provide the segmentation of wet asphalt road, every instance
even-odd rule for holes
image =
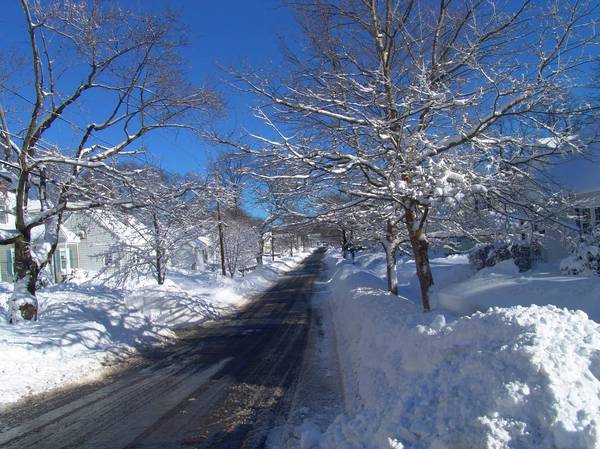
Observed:
[[[276,416],[286,414],[301,366],[310,321],[310,297],[321,266],[322,252],[318,251],[280,281],[241,311],[225,320],[181,332],[182,339],[179,344],[145,354],[142,362],[114,375],[102,384],[78,388],[67,393],[14,410],[0,419],[4,420],[0,434],[0,448],[13,449],[84,449],[261,448]]]

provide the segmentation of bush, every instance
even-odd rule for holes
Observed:
[[[491,267],[505,260],[512,259],[521,272],[531,269],[534,260],[540,257],[541,251],[541,245],[536,242],[531,244],[527,243],[512,243],[501,241],[490,244],[484,244],[477,247],[469,254],[469,262],[478,270],[487,267]]]
[[[502,261],[510,259],[511,257],[510,245],[506,242],[496,242],[492,244],[483,244],[478,246],[468,254],[469,261],[478,271],[486,267],[491,267]]]
[[[600,274],[600,227],[597,227],[591,235],[583,236],[579,242],[574,245],[569,256],[561,261],[561,272],[572,275],[596,275]]]

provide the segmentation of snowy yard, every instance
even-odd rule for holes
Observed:
[[[246,276],[232,279],[205,272],[173,272],[162,287],[150,281],[121,288],[111,288],[90,282],[59,284],[39,291],[40,314],[38,322],[23,322],[16,325],[7,324],[5,304],[10,295],[12,284],[0,283],[0,379],[0,408],[29,395],[43,392],[70,384],[88,382],[99,378],[112,366],[145,345],[163,344],[174,338],[173,328],[216,319],[246,303],[254,294],[265,289],[283,273],[296,265],[306,254],[266,262],[265,266]]]
[[[476,273],[461,256],[433,260],[436,308],[425,315],[421,311],[413,262],[398,263],[400,298],[385,292],[385,264],[382,256],[367,253],[358,257],[355,265],[342,259],[337,251],[330,251],[326,259],[330,279],[326,284],[329,290],[344,390],[344,411],[327,427],[319,427],[319,410],[312,410],[298,430],[301,448],[390,448],[394,449],[509,448],[597,448],[600,444],[600,328],[586,313],[561,308],[569,302],[597,319],[600,278],[560,276],[551,265],[521,275],[506,263]]]

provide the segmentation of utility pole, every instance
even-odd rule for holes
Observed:
[[[217,216],[218,222],[219,240],[220,250],[221,262],[222,276],[226,276],[225,258],[224,249],[224,245],[223,226],[221,217],[220,206],[220,202],[221,201],[217,200]]]
[[[217,216],[218,224],[219,240],[221,261],[221,265],[222,275],[226,276],[225,256],[224,249],[224,243],[223,226],[221,214],[219,194],[220,194],[220,186],[218,173],[216,177],[217,181],[217,194],[216,198]]]

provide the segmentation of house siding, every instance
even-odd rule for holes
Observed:
[[[12,273],[13,273],[12,264],[12,257],[11,253],[12,245],[0,247],[0,280],[3,282],[12,282],[13,278]]]
[[[589,233],[593,229],[598,226],[600,226],[600,205],[595,207],[577,207],[574,209],[575,221],[576,225],[580,232],[585,233]]]
[[[72,269],[78,269],[79,267],[79,250],[78,246],[80,246],[76,243],[71,243],[67,245]]]
[[[80,241],[77,247],[76,257],[78,268],[82,270],[98,272],[99,271],[105,269],[105,254],[115,242],[115,238],[108,231],[94,223],[89,217],[77,215],[71,215],[66,222],[67,226],[80,236]]]

